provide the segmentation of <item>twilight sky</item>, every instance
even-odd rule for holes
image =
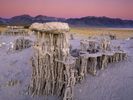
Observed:
[[[7,17],[5,18],[11,17],[17,15],[28,14],[32,16],[41,15],[53,16],[58,17],[62,17],[66,18],[73,17],[92,16],[103,16],[112,17],[116,18],[117,17],[125,19],[133,19],[133,0],[0,0],[0,17]]]

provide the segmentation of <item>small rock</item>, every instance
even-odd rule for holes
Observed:
[[[8,87],[13,86],[14,86],[21,83],[19,80],[11,80],[7,82],[6,86],[10,86]]]

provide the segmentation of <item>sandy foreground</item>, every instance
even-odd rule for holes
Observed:
[[[88,74],[88,75],[85,80],[84,79],[81,83],[76,85],[74,91],[74,100],[133,100],[133,40],[114,40],[113,43],[117,45],[120,44],[122,45],[122,48],[128,52],[128,59],[125,61],[120,62],[112,64],[109,65],[107,69],[100,71],[99,70],[96,77],[92,76]],[[10,53],[8,50],[9,46],[9,42],[14,41],[15,37],[16,39],[17,37],[4,36],[0,36],[0,42],[4,42],[8,45],[0,48],[0,100],[44,100],[47,98],[44,96],[32,97],[29,95],[27,95],[27,88],[30,82],[32,68],[30,63],[30,59],[33,54],[33,49],[32,47],[21,51],[14,52],[10,51]],[[70,41],[74,49],[75,48],[79,48],[79,42],[80,38],[76,38],[76,39]],[[48,96],[48,100],[59,100],[59,98],[54,96],[50,96],[49,98]],[[32,38],[30,37],[26,37],[30,39]]]

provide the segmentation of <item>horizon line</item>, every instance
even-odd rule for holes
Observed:
[[[40,14],[36,15],[24,14],[19,14],[21,15],[16,15],[8,17],[1,17],[0,15],[0,18],[7,19],[13,18],[13,17],[27,15],[32,17],[41,16],[45,16],[49,17],[62,18],[66,19],[75,18],[80,18],[78,19],[85,17],[98,17],[96,18],[104,17],[114,19],[129,20],[132,20],[133,22],[133,19],[130,19],[118,17],[114,17],[104,16],[105,15],[101,16],[97,16],[91,15],[82,16],[78,17],[79,16],[75,17],[77,16],[73,17],[68,17],[64,18],[66,17],[53,16]]]

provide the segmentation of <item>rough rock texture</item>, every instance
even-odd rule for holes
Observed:
[[[22,35],[20,36],[25,36],[29,35],[28,32],[29,31],[22,26],[7,26],[7,27],[4,34],[2,35],[8,35],[15,36]]]
[[[60,33],[61,32],[65,32],[69,31],[69,27],[67,23],[55,22],[51,22],[47,23],[33,23],[30,27],[31,30],[39,31],[44,32],[50,32],[54,33],[55,32]]]
[[[22,50],[28,48],[32,46],[32,41],[24,38],[25,37],[21,37],[17,39],[16,38],[14,45],[13,50]]]
[[[69,29],[68,24],[64,23],[50,22],[52,23],[46,23],[42,24],[36,23],[32,25],[31,25],[30,29],[32,30],[36,30],[37,34],[37,41],[34,47],[34,55],[32,59],[32,68],[33,66],[32,74],[32,78],[30,87],[30,91],[32,94],[33,95],[55,95],[60,96],[64,99],[62,100],[72,100],[73,96],[73,87],[75,84],[75,68],[74,70],[75,64],[75,60],[69,54],[69,43],[66,31],[70,30]]]
[[[102,37],[90,38],[86,40],[86,39],[80,41],[81,50],[79,51],[80,53],[80,55],[78,55],[78,60],[79,58],[80,63],[76,64],[77,65],[79,64],[79,67],[78,68],[80,80],[85,78],[84,77],[86,76],[87,72],[93,74],[91,75],[96,75],[98,69],[102,69],[102,70],[106,68],[107,68],[108,64],[111,63],[122,61],[126,59],[127,57],[126,51],[125,53],[123,50],[119,47],[121,46],[114,47],[116,46],[111,46],[114,44],[111,44],[111,39],[110,41],[109,36],[105,36],[107,37]]]

